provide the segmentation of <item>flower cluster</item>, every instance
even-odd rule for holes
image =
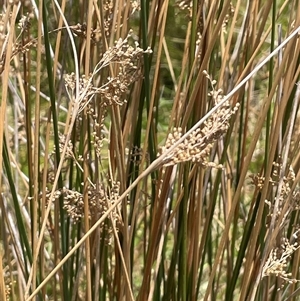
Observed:
[[[63,188],[62,192],[64,199],[64,205],[63,207],[66,211],[68,215],[72,218],[74,222],[78,222],[84,215],[84,197],[82,193],[64,188]],[[106,199],[105,192],[101,189],[100,191],[96,191],[93,187],[89,187],[88,190],[89,214],[89,219],[94,215],[100,214],[106,210],[107,210]]]
[[[13,45],[10,60],[15,56],[20,53],[25,53],[29,51],[30,49],[36,45],[36,39],[31,39],[25,38],[21,43],[20,38],[20,36],[24,33],[30,32],[29,31],[31,26],[30,19],[34,17],[32,13],[27,13],[27,14],[21,17],[20,19],[17,27],[21,30],[18,36],[14,42]],[[1,14],[0,15],[0,54],[1,52],[0,59],[0,74],[3,72],[6,58],[6,49],[7,45],[5,41],[6,41],[7,35],[6,27],[4,23],[5,15]]]
[[[271,220],[275,215],[275,221],[277,221],[281,215],[284,206],[289,195],[291,191],[291,187],[295,179],[295,174],[292,168],[290,167],[287,175],[282,177],[282,183],[280,191],[279,196],[275,196],[273,200],[265,200],[265,202],[269,207],[269,213],[267,217],[267,225]],[[282,166],[281,163],[275,162],[273,164],[273,170],[272,175],[270,181],[271,185],[278,188],[280,180],[280,174]],[[299,192],[297,189],[292,195],[289,203],[288,210],[285,214],[287,216],[290,212],[294,210],[298,210],[300,200],[299,196]],[[274,206],[277,200],[278,198],[278,205],[276,211]],[[260,187],[264,186],[262,183]],[[287,218],[285,216],[284,220]]]
[[[79,102],[79,112],[81,112],[86,106],[90,101],[92,99],[96,92],[96,88],[93,86],[92,81],[92,76],[88,77],[87,78],[84,74],[79,80],[79,86],[78,90],[79,95],[76,96],[76,77],[75,73],[73,73],[65,75],[65,84],[66,90],[70,100],[71,100],[73,105],[77,102]]]
[[[84,22],[83,24],[77,23],[76,25],[70,26],[70,28],[73,33],[76,37],[79,37],[85,39],[87,38],[87,26]],[[99,30],[97,29],[93,29],[92,27],[91,32],[91,41],[95,43],[98,41],[99,37]],[[97,35],[98,33],[98,37]]]
[[[71,140],[67,141],[66,140],[66,136],[61,134],[59,136],[59,144],[60,152],[61,154],[66,143],[67,145],[66,153],[65,155],[65,159],[71,158],[74,159],[75,157],[73,151],[73,145]]]
[[[111,47],[104,53],[102,58],[99,63],[99,68],[102,68],[113,62],[122,64],[125,70],[137,70],[139,65],[142,58],[145,53],[152,53],[150,48],[144,50],[140,48],[138,42],[136,42],[134,47],[129,44],[129,38],[131,37],[132,31],[130,31],[128,35],[124,40],[120,38],[113,47]]]
[[[101,150],[103,146],[103,142],[105,137],[103,133],[103,127],[106,114],[106,108],[104,108],[102,112],[97,114],[95,112],[94,107],[93,109],[91,105],[88,105],[88,108],[87,112],[90,117],[91,117],[92,121],[93,129],[92,133],[95,152],[97,157],[100,158],[101,154]]]
[[[142,77],[141,66],[142,66],[143,56],[146,53],[151,53],[151,50],[149,48],[145,51],[139,47],[138,43],[136,41],[134,47],[129,44],[129,40],[130,34],[123,40],[119,39],[113,47],[108,49],[104,54],[99,64],[99,69],[103,68],[109,64],[114,64],[116,72],[113,76],[108,76],[106,83],[97,91],[101,95],[101,99],[105,105],[111,105],[113,104],[122,105],[126,100],[127,93],[129,92],[130,85]]]
[[[83,195],[82,193],[65,188],[63,188],[64,203],[64,207],[63,207],[67,212],[68,215],[72,218],[74,222],[78,222],[84,215],[84,206]],[[95,214],[100,211],[106,202],[104,193],[101,191],[96,193],[91,187],[90,187],[88,191],[89,199],[89,216],[90,218],[92,214]],[[96,197],[97,194],[98,198],[97,202],[95,201]],[[89,197],[92,196],[92,198]]]
[[[292,278],[292,274],[286,271],[288,267],[288,263],[292,255],[300,246],[298,242],[290,243],[288,239],[283,238],[280,247],[273,248],[270,253],[268,259],[264,265],[263,270],[262,277],[274,275],[281,278],[290,283],[294,283],[298,281],[296,279]]]
[[[141,9],[140,5],[140,1],[132,0],[134,1],[130,1],[131,5],[131,14],[134,14],[136,10],[137,11],[140,11]]]
[[[129,41],[130,33],[124,40],[120,39],[115,43],[114,47],[109,48],[103,55],[92,74],[87,78],[84,76],[81,77],[79,83],[79,95],[75,96],[76,82],[76,78],[74,73],[65,76],[65,86],[70,99],[74,101],[74,103],[79,102],[80,106],[79,112],[83,110],[90,102],[94,95],[98,94],[100,97],[102,106],[117,105],[121,105],[126,101],[126,97],[130,89],[130,85],[142,77],[141,66],[142,68],[143,55],[146,53],[151,53],[151,49],[144,50],[140,48],[137,42],[136,42],[134,47],[130,45]],[[104,84],[100,88],[93,86],[93,81],[100,70],[113,64],[114,72],[104,80]]]
[[[173,150],[169,153],[164,160],[164,165],[172,165],[188,161],[201,164],[203,166],[222,167],[211,162],[208,162],[207,159],[215,142],[223,136],[227,131],[229,127],[229,121],[232,115],[235,114],[238,109],[238,105],[231,109],[228,102],[222,106],[206,120],[201,128],[198,128],[191,133]],[[159,155],[169,151],[170,148],[182,138],[184,134],[182,128],[174,128],[172,133],[168,135],[165,145],[161,149]],[[214,88],[215,81],[211,81],[213,89],[209,94],[217,105],[223,98],[220,90],[216,91]],[[210,79],[208,75],[206,76]]]
[[[87,188],[88,197],[89,217],[90,219],[94,218],[97,219],[103,215],[109,208],[119,196],[119,184],[115,183],[112,187],[110,192],[108,194],[103,186],[98,189],[92,185]],[[68,189],[64,187],[62,190],[62,194],[64,199],[64,205],[63,207],[74,222],[78,222],[82,218],[84,217],[84,195],[80,192]],[[114,209],[111,214],[111,220],[119,226],[121,219],[117,209]]]
[[[266,218],[266,225],[269,226],[273,218],[275,225],[280,226],[280,236],[283,233],[288,220],[289,220],[292,212],[300,209],[300,193],[299,189],[291,190],[295,180],[295,173],[291,167],[287,170],[286,174],[282,175],[282,161],[280,157],[278,161],[273,163],[273,170],[268,184],[264,177],[259,175],[252,177],[253,183],[260,190],[264,187],[262,186],[269,184],[274,187],[274,192],[278,194],[273,198],[265,201],[269,208],[269,212]],[[295,251],[299,249],[300,245],[299,227],[295,225],[294,231],[290,239],[281,236],[279,245],[272,249],[265,263],[264,263],[262,276],[264,277],[272,275],[279,277],[285,281],[291,283],[297,282],[297,280],[293,278],[291,273],[287,272],[290,264],[291,257]]]
[[[21,17],[18,23],[18,28],[22,30],[20,31],[28,32],[30,28],[31,24],[30,19],[32,16],[31,17],[29,13],[27,13],[27,14]]]

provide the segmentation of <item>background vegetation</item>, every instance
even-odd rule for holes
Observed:
[[[1,167],[0,224],[0,300],[139,300],[226,300],[297,300],[299,295],[299,261],[300,155],[299,99],[300,45],[299,41],[300,5],[298,0],[232,1],[119,0],[69,1],[17,1],[3,1],[0,23],[0,70],[1,76],[0,131]]]

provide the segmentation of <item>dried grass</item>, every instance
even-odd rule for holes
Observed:
[[[13,1],[4,1],[0,21],[0,55],[1,95],[0,111],[1,187],[0,202],[1,244],[0,300],[184,300],[296,300],[299,286],[299,141],[299,32],[300,18],[296,1],[265,2],[219,1],[102,1],[73,2],[76,13],[68,1],[56,2],[49,2]]]

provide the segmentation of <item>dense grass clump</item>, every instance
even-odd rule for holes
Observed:
[[[0,203],[0,300],[37,300],[90,301],[111,300],[254,301],[297,300],[299,295],[300,227],[300,129],[299,124],[300,24],[299,3],[295,1],[193,1],[157,0],[125,1],[121,0],[69,1],[16,1],[3,1],[0,22],[0,150],[1,186]]]

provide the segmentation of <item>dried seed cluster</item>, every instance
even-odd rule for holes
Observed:
[[[91,117],[92,121],[93,129],[92,134],[93,138],[93,142],[96,155],[99,159],[101,156],[101,151],[103,146],[103,142],[105,137],[103,133],[103,127],[106,114],[106,108],[104,108],[102,112],[100,114],[100,119],[98,114],[96,114],[94,109],[93,109],[91,105],[88,105],[87,114]]]
[[[12,53],[10,59],[10,60],[16,55],[20,53],[25,53],[29,51],[30,49],[36,45],[36,39],[30,38],[28,40],[27,33],[25,37],[24,37],[22,43],[20,40],[21,35],[26,32],[26,34],[30,29],[31,26],[30,19],[32,19],[34,14],[28,13],[27,14],[21,17],[17,27],[21,30],[18,36],[14,42],[12,49]],[[0,54],[1,52],[0,61],[0,74],[3,72],[6,58],[6,45],[5,41],[7,37],[7,32],[6,27],[4,23],[5,17],[5,15],[1,14],[0,15]]]
[[[146,53],[151,53],[151,49],[144,50],[140,48],[137,42],[136,42],[134,47],[129,44],[130,33],[124,40],[120,39],[115,43],[115,46],[110,48],[104,53],[102,58],[91,75],[87,79],[84,75],[80,78],[79,87],[79,98],[75,96],[76,78],[74,73],[65,76],[65,86],[70,99],[75,103],[80,102],[79,108],[80,106],[79,112],[83,110],[90,102],[94,95],[100,95],[101,102],[102,106],[121,105],[125,102],[131,85],[133,83],[142,77],[141,66],[142,66],[143,56]],[[93,85],[93,80],[98,72],[113,63],[116,71],[115,75],[108,76],[103,85],[98,88]]]
[[[280,247],[274,248],[271,252],[269,256],[267,261],[264,266],[263,269],[262,277],[270,276],[273,275],[279,277],[287,282],[292,283],[299,282],[295,279],[291,278],[292,274],[287,271],[288,265],[292,255],[300,246],[298,242],[290,243],[288,239],[284,238],[283,237]]]
[[[73,145],[71,140],[70,139],[67,143],[66,140],[66,136],[61,134],[59,134],[59,145],[60,153],[62,153],[65,146],[67,144],[66,152],[65,157],[65,159],[74,159],[75,157],[73,151]],[[54,149],[55,151],[55,146]]]
[[[123,41],[121,38],[116,42],[114,46],[109,48],[104,54],[100,62],[100,68],[102,68],[113,62],[118,63],[125,65],[126,69],[129,71],[133,70],[134,72],[140,64],[143,54],[148,53],[152,53],[152,50],[149,48],[145,50],[140,48],[138,42],[134,41],[134,47],[129,44],[129,39],[132,35],[132,31],[130,31],[127,37]],[[133,72],[128,72],[131,73]]]
[[[76,37],[81,37],[79,38],[86,39],[87,37],[87,26],[84,22],[83,24],[77,23],[76,25],[70,26],[70,28],[73,33]],[[92,27],[91,32],[91,41],[95,43],[98,41],[101,35],[100,36],[100,31],[97,29],[93,29]]]
[[[201,165],[206,167],[210,166],[217,167],[222,167],[206,160],[215,142],[225,134],[229,127],[229,121],[232,115],[235,114],[238,109],[238,105],[231,109],[228,102],[227,102],[206,120],[202,128],[198,128],[185,138],[175,149],[170,152],[164,160],[164,165],[172,165],[184,162],[190,161],[201,164]],[[183,132],[182,128],[174,128],[172,133],[168,135],[165,146],[161,148],[159,155],[169,151],[169,149],[183,137]],[[215,81],[211,81],[213,89],[209,94],[215,102],[215,104],[222,100],[221,90],[216,91],[214,88]],[[206,76],[210,79],[208,75]]]
[[[107,0],[103,3],[104,21],[104,29],[106,36],[110,36],[109,35],[111,31],[111,26],[113,21],[113,17],[114,9],[113,11],[114,5],[114,1],[112,0]]]
[[[5,289],[4,287],[5,291],[6,299],[8,300],[12,299],[9,297],[11,297],[12,289],[13,282],[9,282],[11,283],[5,283]]]
[[[65,75],[65,85],[69,98],[72,102],[74,105],[78,100],[79,104],[79,112],[81,112],[89,102],[91,99],[96,93],[96,88],[93,86],[92,81],[92,76],[86,77],[84,74],[79,80],[79,86],[78,90],[79,94],[79,99],[76,99],[76,78],[75,73],[73,73]]]
[[[133,14],[136,12],[134,11],[139,11],[141,10],[140,1],[133,0],[135,1],[130,1],[131,5],[131,14]]]
[[[119,198],[119,190],[120,186],[118,182],[112,184],[109,194],[105,191],[104,186],[98,189],[92,185],[88,187],[88,195],[89,217],[90,219],[94,217],[97,219],[103,215],[114,202],[116,200]],[[64,205],[63,207],[74,222],[78,222],[82,218],[84,217],[84,203],[83,194],[66,188],[62,188],[62,194],[64,198]],[[118,227],[120,224],[121,218],[116,208],[111,214],[111,219]]]
[[[191,161],[194,163],[199,163],[204,166],[208,166],[207,158],[214,143],[218,137],[215,134],[214,138],[201,131],[201,129],[198,129],[193,132],[177,147],[170,153],[168,155],[164,160],[164,165],[173,165],[184,162]],[[161,150],[161,154],[168,151],[183,135],[181,128],[174,128],[173,133],[169,133],[165,146]]]
[[[265,177],[258,175],[252,177],[253,183],[257,188],[261,190],[265,184],[270,184],[274,187],[276,192],[280,188],[279,196],[275,197],[271,200],[266,200],[265,202],[269,207],[269,213],[266,220],[267,227],[269,226],[272,219],[275,218],[275,223],[277,226],[280,221],[280,235],[282,235],[284,229],[287,224],[286,222],[290,217],[292,211],[300,209],[300,190],[298,189],[292,192],[291,189],[295,180],[295,174],[292,168],[290,166],[286,175],[282,177],[282,163],[280,157],[278,161],[273,163],[273,169],[269,183],[265,183]],[[290,265],[290,259],[293,254],[300,246],[299,226],[295,225],[295,229],[293,234],[290,239],[281,237],[279,246],[272,249],[263,268],[263,277],[269,276],[273,275],[279,277],[285,281],[293,284],[299,280],[292,278],[292,274],[287,271]]]
[[[22,30],[20,31],[28,32],[30,28],[31,25],[30,20],[30,16],[28,12],[27,14],[21,17],[18,23],[18,28]]]
[[[61,191],[60,190],[56,190],[54,193],[52,201],[53,203],[54,201],[59,199],[61,195]],[[48,188],[46,188],[46,206],[48,206],[51,194],[51,190],[50,192]],[[40,198],[42,198],[42,194],[40,194]]]
[[[98,190],[95,185],[91,185],[87,188],[88,194],[88,205],[89,211],[88,218],[94,221],[99,219],[119,197],[120,187],[119,182],[109,181],[108,190],[101,186]],[[84,216],[84,197],[82,193],[64,187],[63,189],[55,191],[53,197],[52,203],[59,199],[61,197],[63,197],[63,208],[71,219],[75,223],[79,222]],[[111,223],[102,222],[100,229],[103,230],[105,229],[107,237],[107,243],[110,243],[111,239],[109,238],[113,237],[112,224],[113,223],[118,231],[122,224],[122,218],[118,207],[116,207],[110,214],[109,216]],[[47,188],[46,199],[46,206],[48,206],[50,198],[51,193]],[[52,232],[51,228],[50,226],[49,231]],[[42,198],[42,195],[39,196]]]
[[[63,207],[66,211],[68,215],[72,218],[74,222],[78,222],[84,215],[84,205],[83,194],[76,191],[70,190],[64,187],[62,191],[64,198],[64,205]],[[103,190],[97,191],[92,187],[88,188],[89,214],[89,219],[93,215],[101,214],[107,210],[106,199],[105,194]]]
[[[267,219],[267,225],[275,214],[275,221],[277,221],[282,214],[282,210],[287,201],[288,197],[290,194],[292,185],[295,180],[295,174],[292,168],[290,167],[287,175],[282,178],[282,183],[280,193],[278,197],[278,206],[275,211],[274,206],[277,200],[277,196],[272,200],[265,200],[265,202],[269,207],[269,213]],[[285,214],[287,216],[291,211],[299,209],[300,199],[300,190],[295,190],[291,197],[289,201],[289,205],[288,210]],[[274,168],[272,174],[270,182],[272,186],[279,186],[280,178],[280,174],[282,166],[281,163],[275,162],[273,164]],[[261,183],[258,187],[262,188],[264,184],[264,178],[262,178]],[[285,216],[284,220],[287,218]]]
[[[118,7],[115,7],[116,3],[115,1],[111,0],[105,0],[102,7],[104,22],[104,31],[106,36],[108,37],[111,33],[116,31],[118,29],[116,23],[114,28],[112,28],[114,14],[118,14]],[[126,3],[127,8],[129,5],[129,12],[130,14],[134,14],[135,12],[140,10],[140,0],[131,0]],[[120,14],[121,21],[120,21],[122,24],[122,14]]]
[[[230,5],[229,10],[224,19],[222,26],[223,31],[227,33],[227,29],[229,22],[233,17],[235,10],[235,9],[232,3],[230,3]]]
[[[116,64],[118,71],[114,76],[109,76],[106,83],[98,90],[102,100],[105,105],[110,105],[114,104],[118,105],[122,105],[126,100],[127,93],[129,92],[130,85],[142,77],[141,67],[143,59],[143,54],[152,52],[149,48],[144,51],[144,50],[140,48],[138,43],[136,41],[134,47],[129,44],[129,40],[130,34],[124,40],[120,39],[116,42],[114,47],[110,48],[104,53],[103,57],[100,62],[100,69],[112,63]]]

